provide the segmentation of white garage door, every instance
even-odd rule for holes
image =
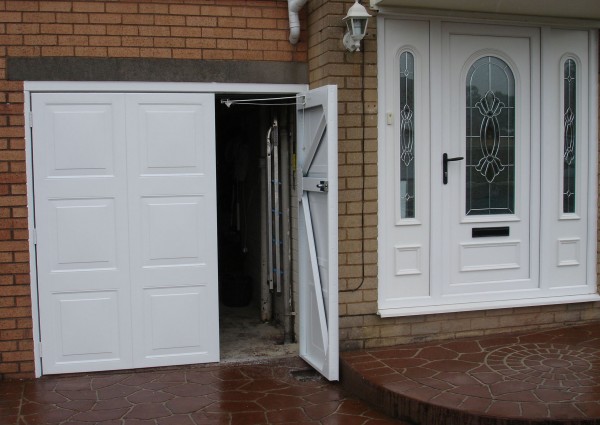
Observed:
[[[214,96],[209,94],[38,93],[32,95],[34,184],[40,323],[44,374],[211,362],[219,360],[214,104]]]

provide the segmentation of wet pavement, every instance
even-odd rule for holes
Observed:
[[[600,425],[600,323],[535,332],[398,346],[341,354],[342,385],[328,382],[297,357],[240,364],[197,365],[167,368],[44,377],[34,381],[0,382],[0,425],[74,424],[155,425],[249,424],[352,425]]]
[[[298,358],[287,358],[260,363],[207,366],[199,365],[158,369],[76,375],[50,376],[35,380],[20,382],[0,382],[0,425],[74,424],[137,425],[145,424],[168,425],[200,425],[225,424],[229,425],[266,424],[325,425],[409,425],[404,422],[390,419],[356,398],[348,395],[338,383],[330,383],[313,373],[309,366]]]
[[[544,331],[391,347],[341,354],[342,381],[345,386],[389,415],[424,425],[522,425],[543,424],[600,425],[600,323],[585,325]]]

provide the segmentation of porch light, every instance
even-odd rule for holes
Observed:
[[[343,38],[343,43],[346,49],[351,52],[358,51],[360,50],[360,43],[366,34],[368,20],[371,16],[367,11],[365,7],[359,3],[359,0],[355,0],[354,5],[350,7],[346,16],[341,20],[346,23],[347,30]]]

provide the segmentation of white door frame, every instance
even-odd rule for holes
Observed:
[[[302,93],[308,90],[308,85],[302,84],[252,84],[230,83],[177,83],[115,82],[106,82],[26,81],[24,87],[25,143],[27,179],[27,196],[28,214],[30,269],[34,354],[35,376],[39,378],[42,374],[40,332],[38,306],[38,294],[35,244],[36,238],[35,232],[33,182],[32,136],[31,131],[33,124],[31,113],[31,93],[38,92],[91,92],[158,93],[162,92],[197,93],[214,93],[249,94],[253,93],[278,94]]]

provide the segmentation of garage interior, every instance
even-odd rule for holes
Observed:
[[[244,361],[286,356],[297,355],[295,308],[297,299],[294,283],[293,251],[295,206],[295,179],[293,166],[295,157],[295,107],[289,99],[272,99],[273,95],[227,95],[216,95],[217,216],[218,226],[220,349],[222,362]]]

